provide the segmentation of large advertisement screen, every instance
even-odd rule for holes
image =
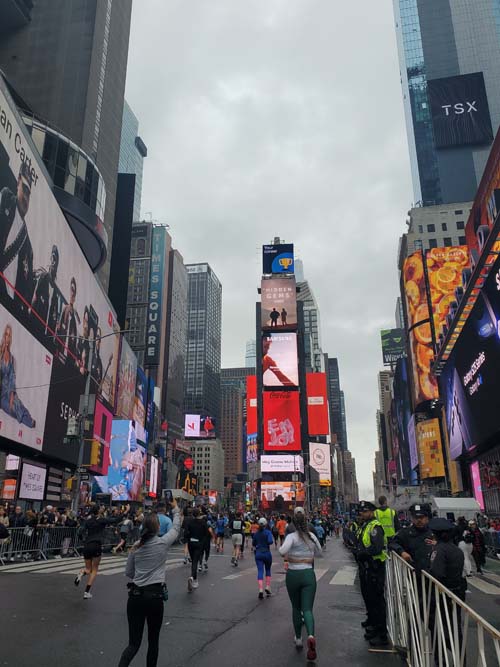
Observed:
[[[470,470],[473,489],[474,497],[478,502],[482,511],[484,511],[485,507],[484,498],[482,488],[480,472],[479,463],[477,460],[470,465]]]
[[[493,139],[492,127],[483,73],[478,72],[468,74],[436,79],[427,81],[432,120],[433,124],[435,144],[437,148],[444,148],[456,146],[484,144],[490,143]]]
[[[277,496],[282,496],[284,501],[289,503],[294,501],[301,502],[305,502],[305,488],[303,482],[271,482],[263,481],[261,484],[261,499],[271,502],[275,500]]]
[[[38,450],[42,449],[53,357],[4,307],[0,305],[0,330],[1,334],[0,349],[0,436],[7,438]]]
[[[264,451],[301,451],[299,392],[271,391],[263,393],[264,439]]]
[[[328,403],[327,392],[327,381],[325,373],[306,373],[306,380],[307,407],[308,423],[308,432],[310,436],[323,435],[328,435],[330,432]]]
[[[148,380],[142,368],[137,367],[135,386],[135,396],[133,406],[133,413],[132,417],[135,422],[135,429],[138,440],[144,443],[147,443],[147,436],[145,428],[148,384]]]
[[[262,455],[260,460],[261,466],[261,472],[265,472],[278,473],[285,472],[300,473],[304,474],[304,458],[300,455]]]
[[[325,485],[331,485],[331,456],[330,445],[328,444],[313,442],[309,442],[309,457],[310,465],[319,473],[321,481],[330,483]]]
[[[445,477],[442,442],[440,430],[439,420],[435,418],[433,419],[421,421],[416,424],[416,434],[418,446],[419,458],[419,473],[421,479],[441,477]]]
[[[251,433],[247,434],[246,455],[246,462],[249,463],[256,462],[258,459],[258,447],[257,438],[258,436],[256,431],[255,433]]]
[[[149,474],[148,493],[149,497],[156,498],[158,491],[159,462],[158,458],[152,455],[150,459]]]
[[[122,338],[121,345],[120,359],[118,371],[116,414],[119,417],[130,420],[133,416],[136,383],[137,367],[137,357],[130,347],[125,338]]]
[[[417,458],[416,447],[414,452],[410,438],[411,409],[410,388],[407,359],[403,357],[397,361],[394,376],[394,399],[391,405],[391,421],[392,443],[393,448],[392,457],[395,463],[397,472],[397,478],[403,483],[411,485],[417,482],[417,477],[413,470],[417,464],[412,465],[412,457]]]
[[[152,245],[152,255],[150,277],[150,284],[147,320],[147,345],[145,353],[145,361],[146,365],[159,365],[160,355],[163,291],[162,287],[165,268],[166,236],[166,231],[165,227],[158,226],[153,228]]]
[[[110,453],[110,462],[107,476],[96,476],[95,478],[101,493],[111,493],[112,501],[142,501],[143,489],[145,484],[147,456],[145,448],[138,443],[132,420],[114,420],[112,424],[112,431]]]
[[[398,359],[406,355],[406,338],[404,329],[394,328],[396,329],[382,330],[381,333],[381,340],[383,359],[383,365],[394,365]]]
[[[295,333],[286,333],[270,333],[262,337],[262,363],[263,383],[265,387],[282,387],[286,386],[297,387],[299,382],[298,373],[297,336]]]
[[[286,278],[275,277],[261,280],[261,327],[263,330],[284,329],[296,328],[297,324],[297,310],[296,287],[295,278],[293,276]]]
[[[78,412],[80,395],[84,393],[86,373],[90,371],[92,379],[91,393],[97,393],[110,408],[114,407],[119,343],[115,315],[84,256],[52,192],[40,159],[23,123],[16,117],[1,88],[0,93],[0,107],[2,114],[0,137],[0,302],[38,341],[53,358],[42,451],[48,455],[70,462],[75,462],[75,450],[62,444],[69,416]],[[90,365],[91,346],[93,350],[93,359]],[[19,397],[25,400],[20,388]]]
[[[216,437],[216,422],[212,417],[204,415],[189,415],[185,415],[185,431],[184,435],[187,438],[212,439]]]
[[[425,401],[437,399],[439,394],[436,378],[431,371],[431,364],[434,358],[433,341],[428,302],[423,256],[421,250],[411,255],[405,260],[403,268],[403,282],[408,323],[411,364],[413,372],[413,398],[415,407]]]
[[[294,248],[293,244],[279,244],[275,245],[263,245],[263,274],[269,274],[294,273]]]
[[[246,395],[247,433],[252,433],[257,432],[257,422],[258,418],[257,413],[257,379],[255,375],[251,375],[246,377]]]
[[[451,307],[456,307],[457,301],[456,293],[457,289],[463,286],[462,272],[470,266],[468,246],[458,246],[454,247],[448,247],[434,248],[426,252],[425,258],[434,322],[434,327],[436,342],[441,334]]]
[[[19,499],[28,500],[43,500],[44,496],[45,485],[47,472],[46,468],[24,462],[22,468],[21,479],[19,485],[19,491],[18,495]]]
[[[94,427],[93,431],[94,439],[100,443],[102,452],[101,459],[103,464],[98,468],[92,466],[92,472],[102,475],[106,475],[108,471],[110,457],[109,453],[111,440],[113,417],[112,413],[97,399],[95,406],[94,419]]]

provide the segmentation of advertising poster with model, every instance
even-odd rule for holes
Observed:
[[[261,329],[266,330],[297,328],[297,309],[296,284],[294,276],[287,278],[275,277],[261,280]]]
[[[296,333],[270,333],[262,337],[262,365],[263,383],[265,387],[297,387],[299,383],[298,374],[297,337]]]

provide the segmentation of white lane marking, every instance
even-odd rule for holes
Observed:
[[[333,585],[353,586],[356,576],[357,572],[357,568],[353,566],[346,566],[337,571],[337,572],[328,584]]]
[[[500,595],[500,588],[481,579],[477,577],[473,576],[474,577],[468,579],[468,583],[478,589],[484,593],[492,595]]]
[[[27,573],[54,573],[75,575],[83,568],[83,562],[79,559],[75,559],[72,563],[65,560],[46,561],[39,563],[26,564],[21,566],[13,566],[16,568],[0,568],[0,572],[18,574]],[[125,570],[126,562],[126,558],[116,557],[110,557],[102,560],[99,569],[99,573],[103,573],[106,571],[120,572]],[[174,569],[183,565],[183,558],[166,560],[166,570],[170,569],[175,565]]]
[[[484,570],[484,575],[485,577],[494,581],[499,584],[500,584],[500,575]]]
[[[236,573],[222,578],[222,580],[233,580],[249,574],[256,574],[257,570],[256,568],[249,568],[251,569],[243,570],[236,574]]]
[[[316,569],[315,572],[316,576],[316,580],[318,581],[328,572],[329,568],[325,568],[327,569]]]

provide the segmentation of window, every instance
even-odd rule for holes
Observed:
[[[431,233],[435,232],[435,225],[433,224],[428,224],[427,227],[427,232]]]
[[[435,239],[430,239],[429,242],[429,248],[436,248],[437,246],[437,240]]]
[[[444,245],[447,246],[452,246],[452,241],[451,237],[445,237],[444,240]]]
[[[466,237],[464,236],[460,236],[459,239],[459,244],[462,245],[466,245]]]
[[[418,231],[421,235],[423,232],[423,225],[418,225]]]
[[[457,230],[463,230],[465,225],[464,222],[465,221],[458,221],[457,220],[456,225]]]
[[[463,215],[463,210],[455,210],[455,215]]]
[[[441,225],[442,231],[447,231],[447,223],[442,223]]]

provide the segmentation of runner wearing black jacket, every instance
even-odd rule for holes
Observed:
[[[198,565],[201,560],[208,540],[210,540],[210,534],[207,523],[201,515],[200,509],[196,507],[193,511],[193,519],[189,522],[185,528],[184,534],[187,541],[191,562],[191,575],[188,579],[188,590],[190,593],[194,589],[198,588]]]

